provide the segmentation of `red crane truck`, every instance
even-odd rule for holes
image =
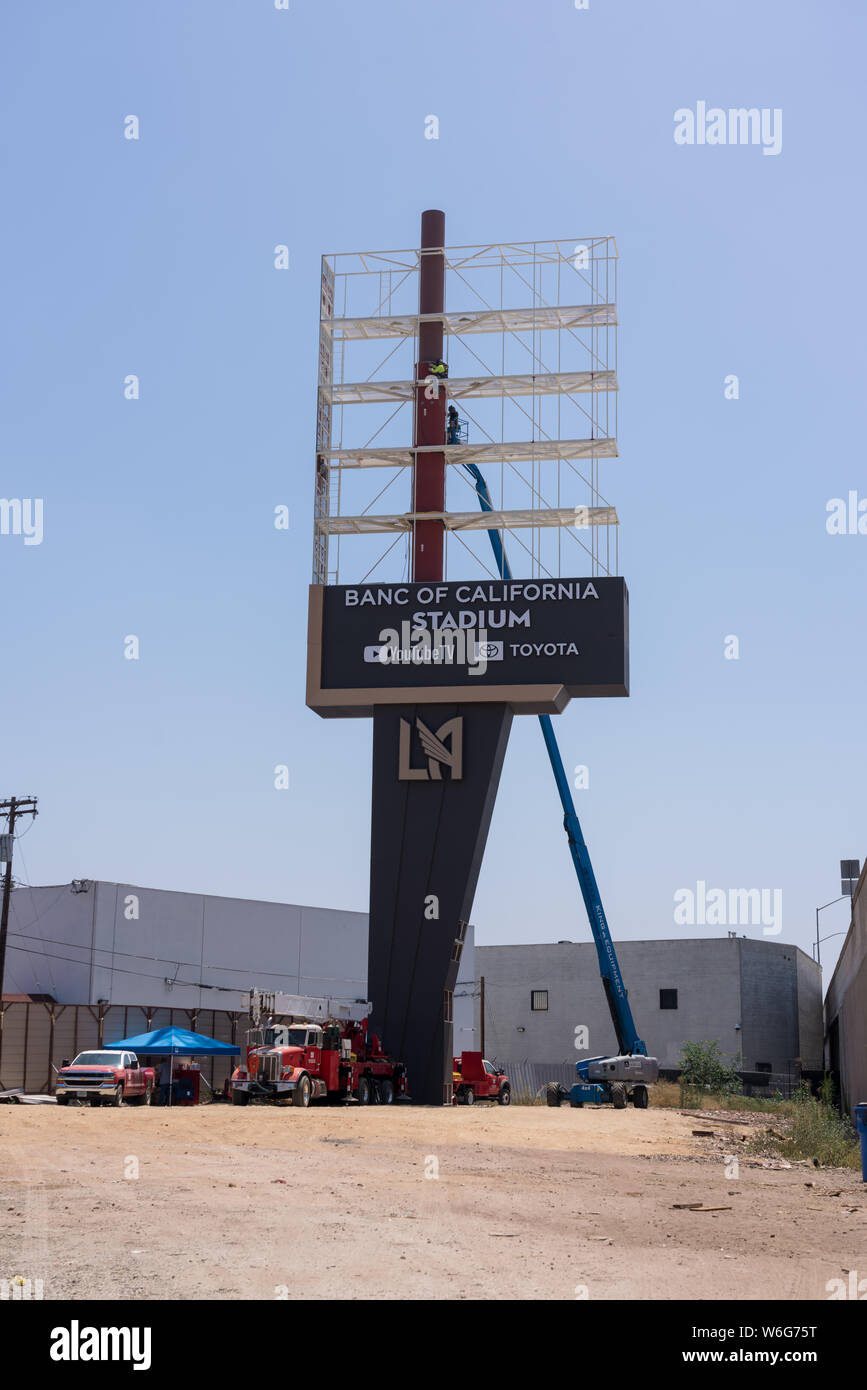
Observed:
[[[388,1104],[407,1094],[406,1066],[385,1055],[378,1037],[367,1032],[371,1004],[301,996],[253,994],[249,996],[251,1016],[255,1026],[247,1032],[244,1058],[231,1077],[231,1098],[234,1105],[245,1105],[254,1099],[289,1104],[305,1109],[312,1100],[340,1101],[354,1099],[361,1104]],[[289,1022],[261,1021],[263,1013],[283,1015]]]

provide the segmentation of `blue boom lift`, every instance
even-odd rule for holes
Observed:
[[[540,715],[539,720],[564,813],[564,826],[596,948],[602,981],[613,1023],[619,1051],[617,1056],[588,1058],[576,1062],[577,1081],[568,1091],[557,1082],[550,1083],[546,1091],[547,1104],[558,1107],[567,1096],[572,1106],[611,1103],[617,1108],[624,1108],[630,1098],[637,1109],[648,1106],[648,1085],[658,1079],[658,1061],[647,1056],[646,1045],[638,1036],[589,854],[581,829],[550,716]],[[493,507],[485,479],[476,465],[463,464],[473,479],[481,510],[491,512]],[[499,576],[510,581],[512,577],[499,532],[492,529],[488,531]]]

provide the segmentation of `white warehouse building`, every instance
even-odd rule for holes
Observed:
[[[133,1006],[158,1013],[167,1009],[242,1011],[242,994],[249,989],[355,1000],[367,998],[368,917],[367,913],[148,888],[95,880],[75,880],[72,884],[38,887],[19,886],[12,895],[4,990],[11,994],[48,996],[62,1005]],[[474,952],[471,928],[465,943],[454,1004],[455,1049],[473,1047],[473,1004]],[[376,1024],[376,1004],[373,1000],[372,1024]]]

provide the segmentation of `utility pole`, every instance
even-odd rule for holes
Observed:
[[[8,832],[5,853],[5,871],[3,887],[2,910],[0,914],[0,1007],[2,1005],[7,937],[12,884],[12,863],[15,825],[17,817],[26,814],[37,815],[37,798],[11,798],[0,802],[0,815],[6,815],[8,819]]]

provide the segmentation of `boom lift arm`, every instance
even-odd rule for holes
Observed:
[[[576,811],[550,716],[540,715],[539,720],[564,814],[564,827],[595,944],[603,984],[616,1035],[620,1057],[626,1062],[623,1067],[610,1068],[615,1084],[627,1079],[619,1074],[630,1066],[625,1059],[631,1056],[647,1057],[646,1045],[638,1036],[589,854]],[[500,578],[511,581],[512,576],[499,532],[492,528],[488,533]],[[485,479],[476,464],[464,464],[473,479],[482,511],[494,511]],[[576,1069],[583,1082],[602,1077],[598,1064],[610,1064],[621,1059],[589,1058],[578,1063]],[[642,1077],[638,1066],[638,1079],[654,1080],[653,1067]],[[646,1104],[646,1088],[642,1087],[644,1094],[642,1103]]]

